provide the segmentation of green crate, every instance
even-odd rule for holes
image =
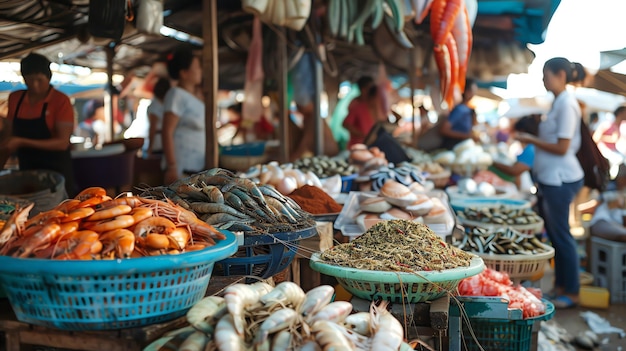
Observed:
[[[508,300],[497,297],[458,297],[470,323],[462,317],[457,303],[450,303],[450,343],[451,349],[472,351],[481,350],[514,351],[527,351],[531,349],[534,329],[539,328],[536,322],[551,319],[555,313],[554,305],[546,300],[542,300],[546,306],[546,310],[544,314],[536,317],[523,319],[521,309],[508,309]],[[470,331],[470,326],[474,334],[475,340]]]

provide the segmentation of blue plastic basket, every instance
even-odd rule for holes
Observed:
[[[273,276],[288,267],[293,260],[298,250],[298,244],[300,240],[309,238],[317,234],[317,227],[311,227],[294,232],[257,235],[246,235],[244,239],[244,244],[240,246],[238,251],[232,256],[216,263],[214,274],[222,276],[240,275],[245,276],[254,276],[264,279]]]
[[[342,183],[341,192],[344,193],[349,193],[353,188],[354,180],[357,178],[358,174],[357,173],[350,175],[341,177]]]
[[[220,152],[222,155],[237,156],[259,156],[264,154],[265,150],[265,142],[256,142],[252,143],[248,143],[237,145],[225,146],[220,148]]]
[[[23,322],[66,330],[109,330],[143,326],[175,319],[185,314],[190,307],[205,296],[215,262],[236,252],[237,246],[235,234],[223,230],[226,239],[207,249],[175,255],[168,255],[127,259],[91,261],[64,261],[37,259],[24,259],[0,256],[0,283],[4,288],[17,319]]]

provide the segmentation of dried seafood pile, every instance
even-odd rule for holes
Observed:
[[[447,244],[426,225],[405,220],[390,220],[380,222],[371,227],[361,236],[349,243],[337,245],[321,254],[321,259],[329,263],[353,268],[369,270],[406,272],[442,270],[469,266],[474,255]]]
[[[487,207],[483,208],[469,207],[462,211],[457,211],[457,216],[461,219],[478,222],[494,224],[523,225],[537,223],[544,220],[530,208],[525,208],[519,209],[511,208],[504,206],[490,208]]]

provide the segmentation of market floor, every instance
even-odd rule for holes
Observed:
[[[567,330],[568,334],[574,337],[580,333],[590,329],[586,322],[581,315],[582,312],[590,311],[595,313],[609,322],[611,326],[620,328],[626,331],[626,304],[613,304],[607,309],[591,309],[583,307],[578,307],[570,309],[557,309],[552,320],[547,323],[551,324],[555,323],[562,328]],[[616,332],[609,334],[599,334],[599,339],[603,343],[594,350],[608,351],[626,350],[626,338],[620,338]],[[577,347],[576,350],[586,350],[572,343],[572,345]]]

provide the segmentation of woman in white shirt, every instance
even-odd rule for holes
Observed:
[[[555,98],[550,111],[540,125],[538,137],[525,134],[516,136],[519,141],[535,144],[536,149],[533,171],[538,185],[540,198],[539,205],[540,214],[544,219],[547,234],[555,250],[555,297],[553,301],[556,308],[569,308],[577,305],[579,297],[579,259],[576,242],[570,232],[569,219],[570,204],[583,185],[584,173],[575,154],[580,147],[580,137],[581,109],[574,95],[566,90],[567,84],[581,82],[585,76],[585,71],[580,64],[571,62],[564,58],[552,58],[545,63],[543,71],[544,76],[543,80],[545,88],[554,94]]]
[[[170,88],[165,96],[164,105],[164,114],[162,130],[162,140],[165,159],[165,171],[164,180],[166,184],[173,182],[187,174],[198,172],[205,168],[205,107],[199,87],[201,82],[202,76],[200,61],[189,48],[180,48],[168,56],[167,65],[168,72],[171,78],[177,81],[177,86]]]

